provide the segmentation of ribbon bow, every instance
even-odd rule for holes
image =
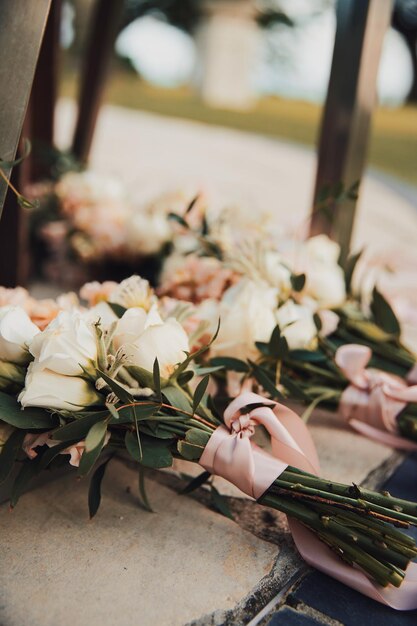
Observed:
[[[395,375],[379,370],[366,368],[372,356],[372,352],[369,347],[355,344],[348,344],[338,348],[334,360],[351,384],[343,391],[340,403],[340,413],[355,430],[386,445],[403,450],[417,450],[417,444],[400,436],[398,429],[397,416],[410,402],[417,402],[417,385],[409,386],[405,380]]]
[[[208,471],[224,478],[255,499],[259,499],[289,465],[317,475],[320,471],[316,450],[311,437],[303,421],[292,411],[283,405],[267,401],[259,395],[249,392],[244,392],[232,401],[225,411],[224,416],[225,425],[218,427],[209,440],[201,457],[200,464]],[[295,543],[299,552],[307,563],[367,596],[384,604],[400,610],[408,610],[417,608],[417,564],[409,564],[405,578],[400,588],[389,587],[385,588],[375,584],[361,571],[345,563],[311,532],[298,521],[289,518],[288,522]],[[258,424],[264,425],[271,437],[272,455],[266,452],[250,441],[255,429]]]

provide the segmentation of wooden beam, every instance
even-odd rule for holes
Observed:
[[[377,96],[376,89],[379,63],[384,36],[390,22],[393,0],[338,0],[336,11],[337,26],[329,86],[322,121],[319,143],[318,162],[313,205],[317,208],[317,201],[321,191],[325,185],[334,185],[341,182],[349,189],[356,181],[360,183],[365,169],[371,119]],[[355,217],[356,203],[355,199],[344,199],[331,205],[331,217],[318,210],[312,213],[311,222],[311,234],[326,233],[341,244],[342,260],[348,255]]]
[[[51,0],[38,0],[30,2],[26,0],[0,0],[0,49],[2,53],[2,60],[0,68],[0,158],[10,161],[14,159],[19,141],[28,103],[37,61],[39,54]],[[5,181],[0,180],[0,218],[7,189]],[[10,170],[5,171],[6,176],[10,176]]]
[[[79,97],[78,115],[73,140],[72,151],[75,157],[82,162],[87,161],[91,146],[95,127],[104,90],[106,78],[112,55],[114,44],[120,25],[124,4],[123,0],[97,0],[92,14],[87,45],[86,57],[82,75],[81,87]]]

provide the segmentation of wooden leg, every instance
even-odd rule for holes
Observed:
[[[91,146],[96,122],[105,84],[107,72],[113,52],[113,48],[121,20],[123,7],[123,0],[97,0],[93,12],[89,34],[85,64],[83,69],[79,103],[78,116],[74,136],[72,150],[75,157],[82,162],[87,161]]]
[[[318,163],[313,205],[317,208],[317,200],[324,186],[341,183],[348,189],[355,183],[360,182],[365,168],[371,118],[376,101],[376,85],[378,68],[384,35],[389,24],[392,10],[392,0],[338,0],[337,9],[337,28],[330,79],[323,117],[319,144]],[[341,245],[343,261],[348,255],[354,222],[356,203],[355,199],[344,199],[330,206],[331,214],[318,211],[313,212],[311,220],[311,234],[327,233]]]

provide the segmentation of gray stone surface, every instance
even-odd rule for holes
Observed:
[[[73,474],[35,490],[23,497],[14,511],[10,514],[6,505],[0,507],[1,564],[0,575],[0,623],[4,626],[50,626],[139,625],[178,626],[216,608],[224,610],[234,607],[264,576],[268,575],[277,557],[278,548],[241,529],[233,522],[207,509],[196,501],[178,497],[173,491],[154,482],[148,487],[157,514],[147,513],[138,507],[134,493],[137,475],[118,461],[113,461],[105,478],[102,508],[92,523],[87,520],[86,493],[87,481],[76,481]]]

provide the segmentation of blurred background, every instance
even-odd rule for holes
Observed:
[[[336,25],[334,0],[131,0],[126,0],[105,92],[105,102],[140,110],[234,128],[312,145],[317,139],[322,104],[325,99],[331,64]],[[374,115],[370,151],[370,164],[410,183],[417,184],[417,52],[417,2],[413,0],[396,0],[391,25],[385,37],[378,77],[378,107]],[[61,39],[63,53],[60,95],[76,98],[80,68],[85,50],[89,21],[95,0],[64,0]]]

